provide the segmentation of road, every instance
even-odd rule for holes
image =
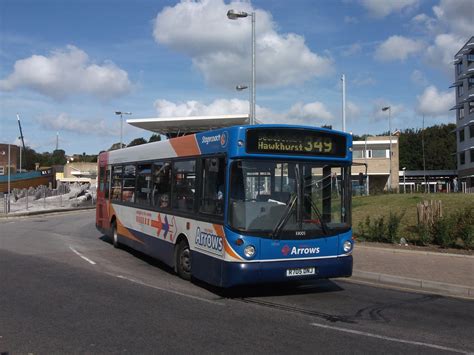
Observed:
[[[343,280],[322,281],[305,284],[281,286],[270,285],[240,289],[228,294],[204,285],[183,281],[164,265],[130,249],[114,249],[105,237],[96,230],[94,224],[94,211],[79,211],[69,213],[0,220],[0,354],[101,353],[312,353],[474,353],[474,301],[374,287]]]

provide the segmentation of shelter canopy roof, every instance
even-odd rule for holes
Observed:
[[[128,119],[126,122],[131,125],[140,128],[170,137],[222,128],[237,125],[244,125],[249,123],[249,114],[242,114],[240,115],[201,116],[186,117],[158,118]]]

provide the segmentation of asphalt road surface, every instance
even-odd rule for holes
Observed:
[[[244,288],[225,293],[207,286],[181,280],[166,266],[132,250],[114,249],[106,238],[95,229],[95,211],[80,211],[69,213],[0,220],[0,354],[109,353],[320,353],[474,353],[474,301],[374,287],[343,280],[335,280],[283,286],[271,285]]]

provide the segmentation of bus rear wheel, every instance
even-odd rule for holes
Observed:
[[[186,280],[191,280],[191,254],[190,249],[188,244],[185,240],[181,240],[177,246],[176,261],[176,268],[178,275],[182,278]]]
[[[115,249],[116,248],[120,248],[120,244],[118,238],[118,236],[117,225],[115,221],[112,224],[112,243]]]

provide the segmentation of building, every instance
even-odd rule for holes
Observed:
[[[57,180],[61,182],[67,182],[71,183],[75,182],[82,183],[89,183],[96,184],[97,174],[98,169],[97,167],[97,163],[77,162],[70,162],[64,166],[63,175],[57,175]]]
[[[474,188],[474,37],[471,37],[454,57],[455,73],[455,81],[451,87],[455,87],[456,105],[451,109],[456,111],[457,165],[459,180],[466,188]]]
[[[384,136],[368,137],[363,141],[353,141],[353,159],[354,165],[352,168],[352,173],[355,185],[354,190],[362,190],[374,193],[390,190],[395,191],[399,189],[399,149],[398,136],[391,136],[391,143],[392,159],[390,159],[390,136]],[[367,165],[367,176],[365,178],[366,170]]]
[[[9,148],[9,144],[0,144],[0,176],[4,175],[8,175],[8,167],[10,164],[10,174],[15,174],[17,171],[17,162],[19,158],[20,149],[17,145],[10,144],[10,162],[9,159],[8,152]]]

